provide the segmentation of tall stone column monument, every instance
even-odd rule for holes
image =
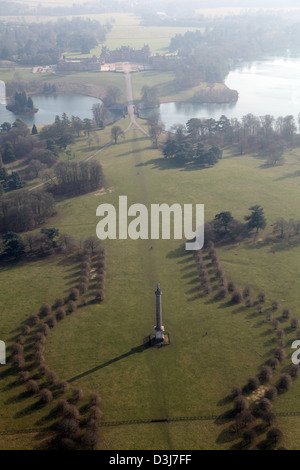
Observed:
[[[156,298],[156,325],[154,329],[155,329],[155,340],[156,342],[160,342],[164,340],[164,327],[162,324],[162,303],[161,301],[162,291],[160,287],[160,284],[157,284],[157,288],[155,292]]]

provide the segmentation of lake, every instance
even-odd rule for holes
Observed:
[[[297,121],[298,114],[300,113],[300,57],[289,57],[285,58],[271,58],[264,60],[259,60],[251,62],[242,62],[229,73],[225,81],[226,85],[230,88],[239,91],[239,98],[236,103],[226,104],[169,103],[161,104],[160,109],[161,118],[168,130],[173,125],[178,123],[185,124],[191,118],[212,118],[217,119],[223,114],[230,118],[240,118],[249,113],[259,116],[269,114],[275,117],[289,115],[293,115]]]
[[[92,106],[96,103],[102,103],[102,101],[96,98],[86,96],[71,94],[56,94],[52,95],[33,95],[32,97],[35,105],[39,110],[35,115],[19,116],[7,110],[3,104],[0,104],[0,124],[6,121],[12,123],[19,117],[30,127],[34,124],[40,125],[53,123],[56,115],[61,115],[65,112],[70,119],[72,115],[82,118],[80,119],[88,118],[93,119]],[[112,116],[112,120],[120,119],[122,117],[122,113],[114,112]]]

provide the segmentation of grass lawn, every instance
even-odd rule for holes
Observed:
[[[97,390],[103,397],[102,407],[104,412],[102,435],[105,449],[155,449],[158,445],[165,449],[228,448],[233,444],[224,438],[228,426],[213,419],[206,421],[189,421],[194,417],[214,415],[219,417],[233,406],[226,398],[234,384],[244,385],[249,375],[255,375],[261,366],[270,356],[274,347],[274,333],[264,318],[258,318],[255,310],[231,306],[215,300],[214,293],[207,297],[198,296],[199,283],[195,263],[190,254],[185,252],[178,241],[130,240],[103,241],[108,250],[107,299],[103,305],[92,304],[79,309],[75,315],[67,318],[51,331],[46,350],[46,362],[73,386],[82,386],[86,391]],[[285,181],[291,171],[288,165],[264,170],[259,160],[243,158],[227,158],[208,170],[188,171],[166,167],[158,151],[152,149],[149,140],[133,130],[126,133],[126,139],[99,154],[111,192],[100,196],[95,193],[59,202],[57,214],[48,224],[73,235],[78,240],[94,234],[97,222],[96,207],[103,202],[118,204],[118,195],[127,195],[129,204],[139,202],[148,205],[161,202],[204,203],[206,221],[222,210],[231,210],[236,218],[242,219],[252,204],[262,203],[269,225],[284,212],[286,218],[297,216],[298,178],[289,178],[289,186]],[[297,311],[297,290],[292,280],[296,278],[300,248],[294,245],[270,254],[271,246],[250,243],[220,250],[222,264],[228,276],[237,282],[241,288],[250,283],[256,291],[265,290],[270,298],[275,298]],[[46,298],[52,300],[68,286],[67,278],[68,266],[45,260],[36,264],[34,274],[41,280],[39,292],[35,294],[34,283],[29,283],[26,265],[3,270],[0,274],[6,297],[7,316],[4,330],[8,333]],[[163,317],[165,328],[170,333],[171,344],[163,348],[144,348],[145,338],[153,333],[155,300],[154,291],[157,282],[161,282],[163,293]],[[23,401],[14,403],[15,388],[9,388],[10,379],[5,378],[1,392],[9,404],[5,411],[5,421],[13,429],[18,423],[27,428],[41,419],[38,411],[15,421],[14,417],[24,405]],[[298,411],[298,385],[297,380],[291,390],[277,399],[276,411]],[[297,434],[287,433],[284,444],[289,448],[297,447]],[[170,419],[170,423],[132,424],[134,420],[151,420],[160,418]],[[125,432],[109,423],[120,420],[128,422]],[[280,426],[288,429],[289,418],[279,418]],[[288,344],[295,338],[286,323]],[[17,285],[18,295],[12,296],[12,283]],[[283,366],[288,368],[288,356]],[[22,296],[22,310],[18,308]],[[181,418],[187,421],[172,421]]]

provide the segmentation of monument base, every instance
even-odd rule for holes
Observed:
[[[153,347],[160,347],[165,346],[170,344],[170,338],[169,333],[165,332],[163,332],[162,337],[160,334],[157,339],[157,336],[155,332],[155,335],[152,335],[149,337],[150,341],[150,346]]]
[[[160,329],[159,329],[156,327],[154,328],[155,332],[155,338],[156,342],[162,342],[164,339],[164,328],[162,325]]]

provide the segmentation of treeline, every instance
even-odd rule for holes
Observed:
[[[101,42],[105,40],[106,34],[111,28],[110,24],[102,25],[96,21],[85,18],[72,18],[71,20],[63,19],[53,22],[48,22],[41,25],[37,23],[26,24],[18,23],[0,23],[0,60],[12,60],[25,65],[43,65],[56,64],[60,57],[62,51],[87,53]]]
[[[250,236],[253,231],[258,232],[266,227],[267,220],[265,216],[263,208],[259,205],[256,205],[249,207],[250,214],[244,216],[244,222],[235,219],[230,211],[223,211],[215,215],[214,220],[204,223],[205,245],[208,245],[212,243],[230,243],[239,242]]]
[[[47,219],[55,213],[54,200],[53,195],[45,191],[28,191],[22,190],[20,191],[11,193],[1,196],[0,201],[0,233],[13,232],[22,232],[31,230],[44,223]]]
[[[35,125],[31,132],[27,125],[22,120],[18,119],[12,124],[8,122],[2,123],[0,127],[0,167],[1,171],[0,186],[0,192],[14,190],[24,186],[24,181],[36,178],[40,176],[44,173],[56,163],[58,158],[57,153],[58,149],[54,141],[50,139],[36,138],[34,134],[38,133]],[[19,171],[14,171],[10,176],[4,166],[18,161],[22,161],[23,170]]]
[[[108,3],[102,2],[95,3],[93,0],[78,4],[74,3],[69,5],[56,5],[54,6],[41,4],[31,5],[26,5],[22,3],[4,0],[0,2],[1,16],[65,16],[89,14],[94,15],[98,13],[125,12],[131,11],[133,7],[132,2],[125,0],[112,0]]]
[[[272,54],[279,54],[284,55],[288,49],[292,52],[299,52],[300,48],[299,21],[280,20],[274,15],[241,15],[221,19],[203,18],[201,24],[201,29],[194,32],[189,31],[184,34],[177,34],[171,41],[169,48],[170,52],[177,52],[182,59],[176,71],[176,80],[181,87],[195,86],[199,81],[222,82],[228,73],[232,63],[241,59],[248,60]]]
[[[215,165],[222,157],[222,152],[220,148],[216,146],[206,147],[200,140],[200,135],[197,140],[193,138],[188,134],[186,132],[184,126],[180,125],[175,125],[172,129],[173,132],[169,132],[163,148],[163,154],[166,159],[171,159],[180,165],[190,164],[192,163],[199,166],[204,165]]]
[[[295,145],[299,143],[299,137],[297,133],[297,127],[295,119],[292,115],[275,117],[270,115],[258,116],[249,113],[240,119],[234,118],[229,119],[224,114],[217,120],[210,118],[193,118],[188,121],[185,126],[179,125],[175,125],[171,130],[176,135],[178,132],[184,136],[188,137],[193,144],[199,141],[217,145],[228,145],[235,146],[240,154],[246,152],[263,151],[267,158],[269,164],[275,165],[283,161],[283,152],[287,146]]]
[[[97,161],[91,160],[92,161],[75,162],[69,161],[59,162],[54,169],[57,181],[53,182],[49,189],[53,194],[60,195],[78,195],[87,193],[103,187],[105,183],[102,167]]]

